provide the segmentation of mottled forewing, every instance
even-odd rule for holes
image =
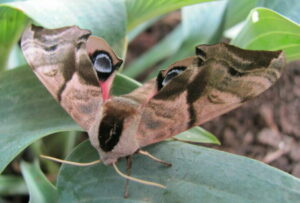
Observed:
[[[165,139],[171,137],[192,127],[199,125],[212,119],[237,107],[246,101],[258,95],[270,87],[279,77],[285,63],[284,57],[282,51],[255,51],[245,50],[223,43],[215,45],[202,45],[197,47],[196,52],[196,56],[185,59],[174,64],[167,69],[161,72],[159,76],[163,78],[172,68],[185,66],[186,69],[179,75],[175,77],[165,86],[159,90],[143,109],[141,120],[137,136],[141,147],[145,146]]]
[[[81,29],[75,26],[62,28],[58,29],[50,30],[35,26],[31,26],[24,32],[21,43],[23,52],[28,63],[34,72],[47,89],[60,104],[83,129],[88,130],[90,126],[93,122],[98,109],[99,109],[102,102],[100,86],[88,54],[86,48],[86,44],[87,40],[90,35],[89,31]]]

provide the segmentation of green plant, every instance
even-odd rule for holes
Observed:
[[[20,52],[17,42],[22,32],[28,23],[33,22],[48,28],[55,28],[74,24],[92,31],[94,35],[101,36],[113,46],[118,55],[125,57],[128,44],[126,36],[131,40],[154,21],[153,19],[170,11],[181,8],[182,22],[158,44],[124,69],[124,75],[120,74],[114,83],[114,94],[123,94],[130,91],[140,84],[126,76],[134,77],[150,66],[158,64],[149,77],[156,75],[158,70],[166,67],[173,62],[192,54],[194,45],[219,42],[224,33],[232,38],[231,43],[244,48],[274,50],[283,49],[289,61],[300,58],[300,30],[299,26],[300,18],[296,11],[300,9],[300,3],[296,0],[283,1],[243,0],[214,1],[196,0],[105,0],[67,1],[29,1],[13,1],[0,5],[0,82],[0,172],[27,147],[27,154],[36,159],[33,164],[22,161],[21,168],[32,202],[52,202],[58,199],[62,202],[79,201],[121,201],[122,197],[124,180],[115,173],[112,168],[101,165],[83,168],[63,165],[58,173],[56,184],[52,185],[41,171],[38,162],[38,156],[41,152],[62,155],[69,155],[67,159],[84,162],[97,159],[97,155],[87,140],[73,149],[76,142],[76,132],[66,133],[66,131],[77,131],[81,130],[53,99],[28,68]],[[158,157],[173,163],[173,168],[164,168],[138,156],[134,156],[132,175],[144,179],[156,181],[168,185],[166,190],[130,183],[130,197],[125,201],[163,201],[198,202],[201,198],[202,202],[287,202],[294,202],[300,199],[300,183],[299,179],[254,160],[206,148],[178,142],[169,141],[146,148]],[[11,175],[7,169],[0,177],[0,195],[27,194],[23,180]],[[218,143],[217,139],[206,131],[197,128],[190,131],[194,142]],[[58,166],[54,163],[43,160],[42,165],[47,174],[57,174]],[[242,21],[241,32],[230,34],[228,29]],[[189,140],[192,138],[183,134],[179,138]],[[53,138],[41,138],[54,133]],[[121,161],[120,166],[124,170],[125,164]]]

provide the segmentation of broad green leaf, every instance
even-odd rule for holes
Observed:
[[[202,128],[198,127],[194,127],[188,131],[181,133],[175,136],[175,138],[177,138],[181,140],[182,141],[197,143],[205,143],[216,144],[220,145],[221,144],[219,140],[211,133]]]
[[[30,197],[30,201],[28,202],[34,203],[38,202],[39,203],[50,203],[57,202],[58,194],[57,190],[56,189],[48,180],[43,173],[38,165],[33,163],[21,162],[21,171],[27,185],[27,187],[29,191]]]
[[[269,8],[285,16],[298,23],[299,25],[300,21],[300,17],[299,13],[300,5],[300,1],[298,0],[283,0],[285,1],[279,0],[274,0],[270,1],[266,0],[258,0],[257,6]]]
[[[300,21],[299,11],[300,7],[300,1],[298,0],[273,0],[269,1],[263,0],[229,0],[225,18],[225,27],[226,29],[233,26],[238,23],[244,20],[248,15],[251,10],[256,7],[265,7],[273,10],[299,23]]]
[[[148,1],[142,0],[125,0],[127,9],[128,19],[128,26],[127,26],[129,31],[131,30],[140,24],[150,19],[161,15],[166,13],[180,8],[184,6],[195,4],[203,2],[211,1],[213,0],[183,0],[185,1],[179,0],[146,0]]]
[[[140,86],[141,86],[141,84],[133,79],[126,76],[122,74],[117,74],[117,76],[114,81],[113,91],[113,95],[117,95],[126,94],[130,92]]]
[[[224,24],[225,29],[229,28],[242,21],[246,18],[251,10],[252,9],[257,5],[257,1],[259,0],[229,0],[228,3],[225,18],[225,26]]]
[[[192,6],[187,6],[182,9],[182,17],[183,31],[185,40],[192,44],[199,45],[197,44],[209,43],[216,33],[216,32],[222,24],[223,20],[224,13],[226,8],[227,2],[226,0],[221,0],[223,1],[209,2]],[[215,13],[212,15],[212,11]]]
[[[289,61],[293,60],[300,59],[300,26],[271,10],[263,8],[258,8],[252,10],[248,17],[245,25],[237,37],[232,40],[231,43],[240,47],[249,49],[264,50],[283,50],[286,56]]]
[[[28,67],[25,68],[20,68],[4,72],[0,76],[0,155],[0,172],[2,172],[8,163],[19,153],[32,143],[46,135],[57,132],[72,130],[81,130],[55,101],[34,75]]]
[[[57,188],[59,192],[59,198],[60,202],[158,202],[214,202],[224,203],[241,202],[245,203],[256,202],[272,203],[277,202],[297,202],[300,198],[300,180],[286,173],[255,160],[211,149],[178,142],[163,142],[165,143],[156,144],[145,149],[155,156],[172,163],[172,167],[166,167],[147,158],[141,155],[133,155],[133,167],[131,171],[132,176],[145,180],[152,181],[166,185],[168,189],[163,189],[139,184],[134,182],[129,182],[129,199],[123,199],[125,179],[121,177],[115,172],[111,166],[106,166],[101,163],[90,167],[79,167],[67,165],[63,165],[57,179]],[[84,142],[75,149],[68,159],[74,161],[85,162],[98,159],[99,157],[97,153],[88,142]],[[125,171],[125,161],[123,160],[117,164],[124,173]]]
[[[20,177],[12,175],[1,175],[0,178],[0,195],[4,196],[13,195],[24,195],[28,194],[28,191],[25,183],[23,179]]]
[[[32,19],[35,23],[48,28],[56,28],[65,26],[76,25],[82,28],[91,30],[93,34],[104,38],[115,50],[119,55],[123,55],[124,51],[124,40],[126,33],[126,10],[124,0],[102,0],[100,4],[99,1],[95,0],[76,1],[64,0],[38,1],[40,0],[27,0],[29,1],[15,2],[0,5],[0,10],[8,7],[8,6],[20,15],[24,12],[28,18]]]
[[[8,58],[12,49],[17,42],[28,21],[28,19],[23,13],[19,11],[5,6],[1,6],[1,3],[0,6],[0,58],[0,70],[4,70],[7,66]]]

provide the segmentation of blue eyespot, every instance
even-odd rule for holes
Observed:
[[[162,82],[162,85],[163,87],[168,84],[171,80],[172,79],[176,76],[180,74],[180,73],[184,71],[183,69],[177,69],[173,68],[175,69],[170,70],[165,77]]]
[[[101,52],[95,57],[94,64],[94,68],[95,68],[97,72],[104,73],[111,73],[113,70],[113,66],[112,62],[110,58],[107,53],[101,53]]]
[[[99,51],[95,51],[91,57],[92,63],[93,63],[93,67],[96,71],[98,78],[100,81],[104,81],[109,78],[116,68],[114,65],[110,55],[106,52],[97,50]]]

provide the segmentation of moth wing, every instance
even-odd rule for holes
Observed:
[[[40,80],[52,95],[69,114],[83,129],[88,130],[93,123],[96,115],[103,101],[103,92],[100,87],[101,82],[98,78],[90,58],[96,50],[105,50],[111,57],[114,64],[119,64],[121,60],[117,58],[113,52],[101,38],[93,37],[89,30],[83,30],[76,26],[66,27],[52,30],[32,25],[26,29],[22,37],[21,46],[26,59],[31,68]],[[101,83],[108,83],[105,87],[104,91],[109,91],[111,83],[114,73],[105,81]]]
[[[258,95],[267,89],[279,78],[285,63],[284,57],[282,51],[255,51],[245,50],[223,43],[214,45],[202,45],[197,47],[196,52],[196,56],[188,58],[171,65],[168,69],[161,71],[157,78],[156,87],[156,93],[151,93],[153,96],[143,108],[137,135],[138,142],[141,147],[164,140],[188,129],[206,122],[239,106],[246,101]]]

